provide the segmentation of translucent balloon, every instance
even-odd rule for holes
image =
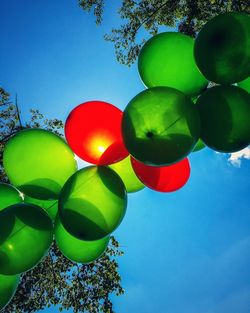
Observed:
[[[119,175],[123,182],[125,186],[128,193],[136,192],[144,188],[145,186],[138,178],[135,173],[133,169],[130,161],[131,157],[129,155],[128,157],[121,161],[111,165],[109,167],[113,170]]]
[[[239,81],[237,85],[243,89],[244,89],[250,93],[250,77],[248,77],[248,78],[240,82]]]
[[[74,262],[82,263],[86,264],[92,262],[98,258],[103,254],[107,247],[109,242],[109,236],[99,240],[93,241],[88,241],[80,240],[76,238],[67,232],[60,221],[59,217],[57,216],[55,226],[55,238],[59,249],[65,257]]]
[[[201,139],[199,139],[196,144],[193,150],[193,152],[197,152],[205,148],[206,146]]]
[[[132,158],[132,165],[137,175],[144,184],[148,187],[154,190],[162,192],[172,192],[177,190],[183,187],[187,182],[189,178],[190,174],[190,165],[188,159],[186,158],[174,164],[167,166],[161,167],[149,166],[142,163]]]
[[[0,310],[2,310],[11,300],[14,295],[20,280],[20,275],[13,275],[9,276],[3,275],[0,274]]]
[[[207,81],[200,72],[195,62],[193,54],[194,41],[190,36],[175,32],[165,32],[157,35],[148,40],[141,50],[138,60],[138,69],[142,80],[147,87],[163,86],[175,88],[190,96],[194,96],[200,94],[203,89],[207,87]]]
[[[169,165],[182,159],[188,155],[193,149],[200,135],[200,122],[197,108],[190,99],[181,92],[175,89],[166,87],[155,87],[146,90],[140,93],[130,101],[124,112],[122,127],[124,141],[127,148],[131,155],[136,159],[148,165],[159,166]]]
[[[7,207],[8,206],[18,203],[22,202],[23,200],[19,191],[14,187],[8,184],[2,183],[0,181],[0,211]]]
[[[101,166],[102,167],[90,166],[80,170],[70,177],[63,188],[59,200],[59,211],[60,219],[63,225],[68,232],[77,238],[83,240],[98,240],[104,238],[115,230],[121,222],[126,212],[127,198],[125,187],[120,177],[112,170],[107,167]]]
[[[4,150],[3,158],[3,162],[6,173],[12,184],[19,188],[26,195],[39,199],[57,199],[62,187],[67,179],[77,170],[77,165],[72,152],[63,139],[56,135],[48,131],[40,129],[27,129],[19,132],[9,140]]]
[[[246,147],[250,142],[250,96],[248,92],[236,86],[216,86],[209,89],[198,99],[197,104],[201,120],[201,138],[207,146],[217,151],[229,153],[238,151]]]
[[[58,201],[56,200],[44,200],[36,199],[26,196],[25,197],[24,202],[34,204],[39,206],[44,209],[52,220],[55,220],[58,210]]]
[[[24,203],[20,203],[8,207],[0,212],[0,273],[6,275],[13,275],[21,273],[31,269],[43,258],[50,246],[53,236],[53,226],[51,220],[43,209],[35,205]]]
[[[90,163],[100,165],[106,165],[114,163],[126,157],[128,153],[123,143],[121,132],[122,111],[111,104],[99,101],[91,101],[79,105],[71,111],[66,121],[65,128],[65,134],[67,141],[74,152],[82,159]]]
[[[249,76],[250,72],[250,16],[247,14],[235,12],[231,12],[229,13],[221,14],[206,23],[197,36],[194,47],[194,54],[196,62],[200,70],[207,79],[220,84],[230,84],[241,81]]]

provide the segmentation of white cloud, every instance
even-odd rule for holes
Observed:
[[[250,159],[250,146],[249,146],[245,148],[244,149],[234,153],[231,153],[229,158],[228,161],[233,165],[237,167],[240,167],[242,159]]]

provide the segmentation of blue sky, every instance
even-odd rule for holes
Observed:
[[[248,313],[250,305],[250,220],[249,187],[250,162],[245,158],[235,166],[228,161],[229,155],[217,154],[209,148],[190,156],[191,168],[191,177],[187,185],[177,192],[169,194],[157,193],[148,189],[129,195],[127,215],[115,234],[126,254],[119,261],[125,295],[114,299],[116,313]],[[101,100],[109,102],[123,109],[130,100],[144,88],[138,75],[136,65],[129,68],[118,64],[115,58],[112,44],[103,41],[103,35],[120,22],[116,13],[117,0],[110,1],[106,8],[103,26],[96,27],[93,16],[85,13],[78,7],[78,1],[58,0],[35,1],[31,0],[0,0],[1,8],[1,19],[0,84],[12,94],[17,93],[23,121],[29,118],[29,109],[37,108],[48,117],[56,117],[65,120],[70,110],[80,103],[91,100]],[[58,312],[52,308],[43,312]]]

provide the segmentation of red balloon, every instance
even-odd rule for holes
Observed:
[[[164,192],[172,192],[177,190],[184,186],[188,180],[190,176],[190,166],[188,158],[184,158],[184,159],[174,164],[168,166],[158,167],[146,165],[138,161],[131,157],[132,166],[136,174],[141,181],[148,187],[154,190]]]
[[[123,112],[111,104],[100,101],[90,101],[79,105],[73,109],[66,120],[65,131],[66,140],[73,151],[82,159],[90,163],[100,165],[108,165],[119,161],[125,158],[128,154],[123,142],[121,131],[121,124]]]

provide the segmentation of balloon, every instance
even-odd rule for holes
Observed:
[[[8,207],[0,212],[0,273],[6,275],[13,275],[21,273],[31,269],[43,258],[50,246],[53,236],[53,226],[51,220],[43,209],[35,205],[24,203],[20,203]]]
[[[100,165],[106,165],[114,163],[121,160],[126,157],[128,153],[123,143],[121,132],[121,128],[122,112],[116,107],[108,103],[99,101],[91,101],[79,105],[71,111],[66,121],[65,128],[65,134],[67,141],[74,152],[82,159],[90,163]]]
[[[3,159],[4,169],[12,184],[18,187],[26,195],[39,199],[57,199],[61,189],[65,182],[77,169],[77,167],[74,155],[62,138],[48,131],[40,129],[25,129],[27,130],[20,131],[9,140],[4,150]]]
[[[192,152],[197,152],[205,148],[206,146],[201,139],[199,139],[196,144]]]
[[[0,310],[2,310],[11,300],[14,295],[20,280],[20,275],[14,275],[10,276],[2,275],[0,273]]]
[[[207,81],[200,72],[194,60],[193,51],[194,42],[193,38],[183,34],[175,32],[165,32],[157,35],[148,40],[141,50],[138,60],[138,69],[142,80],[147,87],[163,86],[175,88],[190,96],[194,96],[200,94],[203,89],[207,87]]]
[[[202,73],[209,80],[221,84],[230,84],[241,81],[249,76],[250,72],[250,16],[247,14],[235,12],[231,12],[229,13],[221,14],[210,20],[200,31],[196,39],[194,47],[194,54],[197,65]]]
[[[23,201],[23,200],[19,191],[14,187],[8,184],[2,183],[0,181],[0,211],[9,206],[13,204],[19,203]]]
[[[238,151],[246,147],[250,142],[250,95],[244,90],[235,86],[216,86],[207,90],[204,94],[200,96],[197,102],[197,106],[200,114],[201,122],[201,138],[207,146],[220,152],[225,152],[229,153]]]
[[[132,99],[125,109],[123,117],[122,128],[124,141],[127,148],[131,155],[136,159],[148,165],[159,166],[169,165],[182,159],[188,155],[193,149],[200,134],[200,124],[199,115],[196,107],[190,99],[181,92],[175,89],[166,87],[156,87],[145,90]]]
[[[129,155],[128,157],[121,161],[111,165],[109,167],[113,170],[119,175],[123,182],[125,186],[128,193],[130,193],[138,191],[144,188],[145,186],[138,178],[134,172],[130,161],[131,157]]]
[[[243,89],[244,89],[250,93],[250,77],[248,77],[248,78],[240,82],[239,81],[237,85]]]
[[[115,230],[121,222],[126,212],[127,198],[125,187],[119,176],[112,170],[107,167],[101,166],[103,167],[89,166],[78,171],[69,178],[62,190],[59,200],[59,213],[62,224],[69,233],[79,239],[88,241],[89,240],[98,240],[104,238]]]
[[[86,264],[87,263],[91,263],[102,255],[106,249],[108,245],[109,240],[109,236],[95,241],[86,241],[80,240],[76,238],[67,232],[60,221],[59,216],[56,218],[55,229],[55,238],[59,249],[65,257],[74,262],[82,263]]]
[[[36,199],[26,196],[25,197],[24,202],[34,204],[39,206],[46,211],[50,218],[54,221],[56,217],[58,210],[58,201],[56,200],[44,200]]]
[[[167,166],[161,167],[149,166],[142,163],[132,158],[131,162],[134,170],[137,175],[142,182],[148,187],[154,190],[162,192],[172,192],[177,190],[184,186],[188,180],[190,175],[190,167],[188,159],[186,158],[177,163]]]

